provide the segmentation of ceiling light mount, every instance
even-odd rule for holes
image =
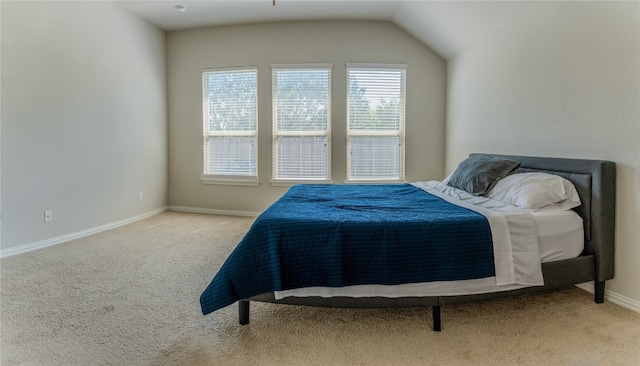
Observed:
[[[188,8],[184,5],[178,4],[180,5],[175,5],[174,8],[179,12],[185,12],[187,9]]]

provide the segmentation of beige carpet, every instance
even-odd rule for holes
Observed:
[[[479,303],[442,307],[443,330],[439,333],[431,332],[430,309],[331,309],[252,303],[251,325],[239,326],[235,304],[205,317],[200,313],[199,296],[224,260],[252,223],[253,219],[188,213],[167,212],[130,225],[53,247],[1,260],[1,362],[2,366],[23,365],[517,365],[640,365],[640,315],[608,302],[597,306],[590,293],[574,288],[552,293]]]

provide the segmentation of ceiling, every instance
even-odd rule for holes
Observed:
[[[542,5],[543,1],[439,1],[349,0],[345,1],[329,0],[275,0],[275,6],[272,0],[185,0],[126,0],[117,1],[124,9],[166,31],[172,31],[202,27],[283,21],[326,20],[379,20],[392,22],[424,43],[444,58],[449,59],[471,48],[487,36],[538,6]],[[179,5],[186,7],[182,12],[178,10]]]

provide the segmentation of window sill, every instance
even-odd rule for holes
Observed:
[[[331,184],[334,182],[331,180],[272,180],[271,183],[272,186],[292,186],[298,184]]]
[[[248,186],[258,186],[261,182],[255,177],[231,176],[218,176],[208,175],[202,174],[200,179],[203,184],[218,185],[225,185]]]
[[[402,184],[409,183],[405,180],[349,180],[344,183],[346,184]]]

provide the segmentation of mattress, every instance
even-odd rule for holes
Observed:
[[[541,210],[532,212],[536,225],[541,262],[544,263],[566,259],[574,258],[580,255],[584,248],[584,232],[582,219],[574,210]]]
[[[419,296],[451,296],[477,294],[512,290],[529,286],[532,284],[520,283],[498,284],[495,276],[470,280],[432,282],[424,283],[414,283],[398,285],[360,285],[340,287],[310,287],[274,292],[275,298],[280,299],[288,297],[309,297],[313,296],[326,297],[386,297],[391,298]],[[540,210],[527,212],[535,221],[535,229],[537,237],[540,263],[548,262],[577,257],[583,251],[584,239],[582,220],[578,214],[571,210]],[[434,181],[435,182],[419,182],[414,185],[456,203],[485,212],[492,211],[498,211],[505,215],[511,213],[522,215],[522,209],[497,201],[487,198],[467,195],[467,193]],[[513,239],[513,251],[519,251],[517,233],[511,233]]]

